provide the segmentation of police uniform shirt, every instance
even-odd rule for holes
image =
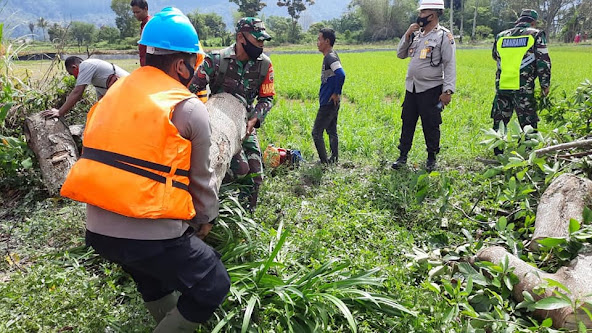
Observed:
[[[402,38],[398,46],[397,55],[400,59],[411,58],[406,77],[406,90],[410,92],[414,92],[414,86],[417,93],[423,92],[439,85],[443,85],[443,91],[449,90],[454,92],[456,80],[455,53],[456,48],[452,34],[442,26],[438,25],[428,33],[416,32],[408,39],[406,35]]]

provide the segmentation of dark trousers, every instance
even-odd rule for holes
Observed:
[[[326,163],[328,162],[327,154],[323,134],[326,131],[329,137],[330,148],[332,153],[331,160],[336,161],[338,157],[338,140],[337,127],[338,113],[340,106],[339,104],[335,105],[332,102],[331,104],[320,106],[316,117],[312,132],[312,136],[321,162]]]
[[[121,265],[124,270],[130,274],[145,302],[155,301],[167,295],[176,290],[181,292],[177,305],[179,312],[189,321],[203,323],[207,321],[225,298],[230,288],[230,278],[216,251],[192,234],[193,229],[189,228],[187,232],[179,238],[164,240],[137,240],[117,238],[97,234],[87,230],[86,235],[86,244],[92,246],[96,252],[106,259]]]
[[[441,108],[437,107],[442,90],[442,85],[441,85],[420,93],[406,91],[405,98],[402,107],[402,115],[401,113],[402,125],[400,143],[398,147],[402,155],[406,155],[411,150],[415,130],[418,118],[421,118],[422,127],[427,148],[427,152],[435,154],[439,153],[440,147],[440,124],[442,123]]]

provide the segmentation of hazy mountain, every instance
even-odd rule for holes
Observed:
[[[92,22],[98,26],[107,25],[114,26],[115,16],[110,7],[111,0],[0,0],[0,19],[11,32],[12,37],[16,37],[31,33],[27,25],[31,22],[36,22],[41,17],[50,22],[68,22],[74,20]],[[214,12],[222,16],[229,27],[233,27],[233,14],[239,7],[227,0],[148,0],[150,13],[154,13],[166,6],[175,6],[187,13],[197,9],[202,13]],[[350,0],[316,0],[315,4],[307,9],[302,15],[300,21],[304,28],[316,22],[341,16],[346,10]],[[277,6],[275,1],[269,0],[263,11],[263,15],[289,16],[286,8]],[[39,39],[41,32],[39,28],[34,29]]]

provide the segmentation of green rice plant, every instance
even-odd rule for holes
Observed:
[[[336,260],[331,260],[311,270],[294,262],[277,262],[276,259],[290,232],[286,230],[280,234],[272,251],[265,260],[235,265],[226,265],[232,280],[231,295],[223,305],[224,313],[218,319],[218,324],[211,332],[245,332],[253,330],[265,333],[271,329],[280,329],[286,332],[311,332],[349,329],[353,332],[357,332],[357,324],[355,316],[361,313],[383,313],[391,315],[405,315],[416,316],[414,312],[399,304],[389,296],[364,290],[368,287],[380,287],[384,279],[375,276],[380,269],[374,269],[357,272],[348,271],[349,262],[340,263]]]

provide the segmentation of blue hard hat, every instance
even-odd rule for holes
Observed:
[[[191,53],[202,53],[198,35],[194,27],[190,21],[179,9],[172,7],[166,7],[152,17],[145,26],[142,33],[141,38],[137,43],[158,49]]]

